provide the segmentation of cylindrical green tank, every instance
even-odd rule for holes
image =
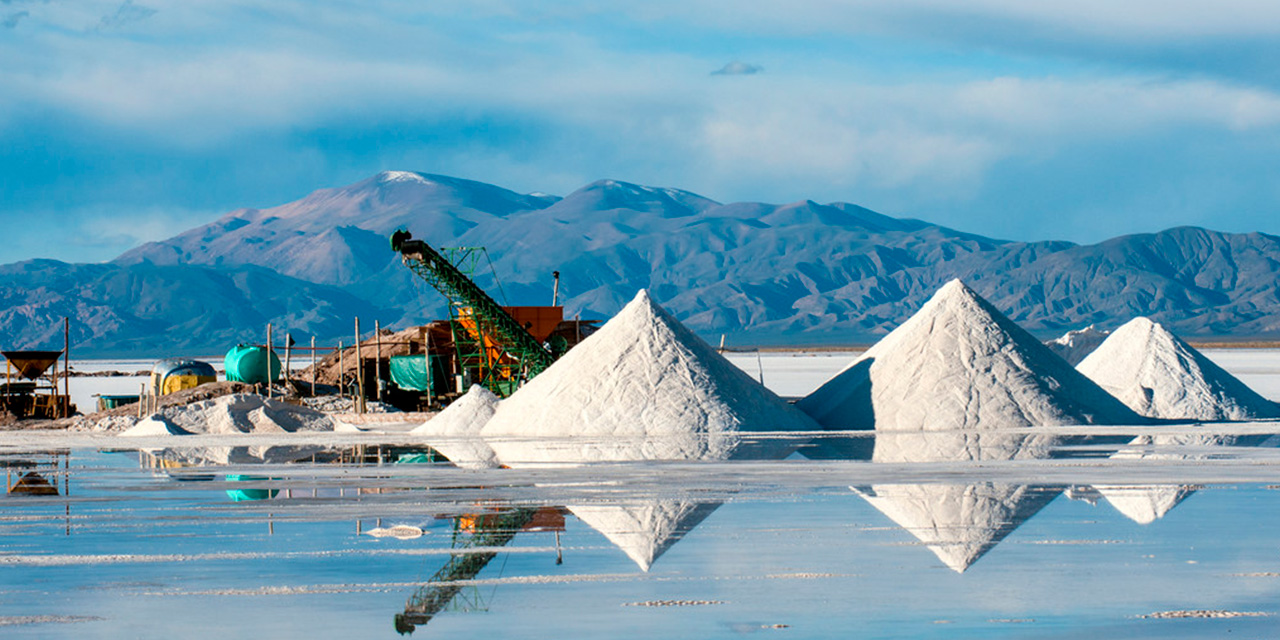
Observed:
[[[253,384],[268,382],[267,358],[270,357],[270,381],[274,382],[280,380],[281,362],[274,352],[269,352],[265,346],[251,346],[242,344],[232,348],[226,355],[224,361],[226,378],[230,381],[235,381]]]

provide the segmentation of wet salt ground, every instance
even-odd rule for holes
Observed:
[[[1273,637],[1280,628],[1280,491],[1280,449],[1223,448],[1217,461],[1110,464],[1105,461],[1049,460],[1002,464],[883,465],[860,462],[783,462],[600,465],[581,469],[465,471],[429,465],[366,467],[303,464],[158,472],[140,468],[136,454],[102,452],[96,439],[70,439],[70,496],[4,496],[0,513],[0,633],[7,637],[392,637],[392,618],[418,586],[448,560],[452,515],[477,512],[480,503],[537,506],[638,504],[657,499],[725,502],[644,571],[606,537],[569,514],[559,541],[564,563],[557,566],[554,533],[522,531],[478,577],[487,612],[444,611],[414,635],[478,632],[503,637],[736,637],[746,632],[785,637]],[[929,487],[940,481],[982,486],[988,482],[1045,482],[1032,491],[1055,497],[961,574],[953,571],[916,538],[848,488],[902,482]],[[1070,501],[1062,487],[1124,483],[1194,482],[1205,486],[1150,525],[1134,524],[1105,502]],[[760,355],[766,383],[783,395],[800,395],[843,366],[851,356]],[[1228,351],[1229,370],[1274,399],[1280,358]],[[1202,609],[1271,615],[1220,619],[1148,619],[1139,616],[1166,611]],[[427,535],[406,541],[358,534],[359,529],[402,524],[424,527]],[[225,489],[246,486],[280,489],[274,500],[232,503]],[[755,354],[734,354],[735,362],[756,375]],[[239,473],[272,479],[227,483],[226,473]],[[7,449],[2,458],[41,460]],[[1274,423],[1237,428],[1276,432]]]

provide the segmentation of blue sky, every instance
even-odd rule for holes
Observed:
[[[583,0],[543,3],[473,0],[466,2],[280,2],[0,0],[0,220],[7,232],[0,263],[43,256],[75,261],[105,260],[142,241],[163,238],[242,206],[268,207],[393,168],[468,177],[520,191],[568,192],[599,177],[687,189],[721,201],[845,201],[997,237],[1087,242],[1190,223],[1226,231],[1280,232],[1280,181],[1274,179],[1280,127],[1280,4],[1237,0],[1032,3],[1002,0],[869,2],[848,1],[654,0],[633,6]]]

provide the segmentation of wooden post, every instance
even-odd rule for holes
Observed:
[[[339,341],[338,349],[339,351],[339,371],[338,376],[339,398],[341,399],[345,398],[345,388],[343,384],[343,379],[345,375],[345,348],[343,342]]]
[[[268,322],[267,327],[266,354],[265,362],[266,370],[266,377],[267,396],[270,400],[273,396],[272,392],[271,357],[273,353],[272,342],[272,324]]]
[[[382,347],[380,337],[380,321],[375,318],[375,343],[376,347],[375,366],[376,399],[380,402],[382,401],[382,376],[381,365]]]
[[[365,398],[362,355],[360,336],[359,320],[357,316],[355,320],[356,377],[357,387],[357,393],[354,399],[355,405],[356,413],[360,414],[364,414]]]
[[[316,359],[315,336],[313,335],[310,342],[311,358],[311,396],[315,398],[315,387],[317,374]]]
[[[64,317],[64,362],[63,379],[64,395],[62,405],[62,418],[70,417],[69,375],[70,368],[69,347],[69,317]]]
[[[283,372],[284,381],[286,382],[286,388],[289,388],[290,375],[291,369],[291,352],[292,342],[291,333],[287,332],[286,335],[286,354]]]

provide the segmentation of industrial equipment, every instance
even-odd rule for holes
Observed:
[[[398,230],[391,237],[392,249],[401,254],[404,264],[439,291],[448,299],[459,373],[475,384],[481,384],[500,397],[507,397],[522,383],[549,367],[557,355],[537,337],[547,340],[563,319],[561,307],[505,307],[496,302],[455,264],[421,240],[414,240],[407,230]],[[458,392],[465,391],[460,384]]]
[[[212,366],[204,362],[186,358],[169,358],[157,362],[153,367],[151,378],[151,394],[156,396],[169,394],[185,389],[193,388],[202,384],[216,381],[216,372]]]
[[[254,384],[274,382],[280,380],[281,370],[281,363],[274,351],[265,346],[257,346],[240,344],[229,350],[224,359],[224,368],[227,380]]]
[[[5,410],[20,418],[50,419],[72,415],[76,411],[66,394],[59,394],[56,363],[64,355],[64,351],[26,351],[2,351],[7,363],[5,381],[0,387],[0,410]],[[53,367],[52,375],[45,375]],[[15,373],[20,380],[14,381]]]

